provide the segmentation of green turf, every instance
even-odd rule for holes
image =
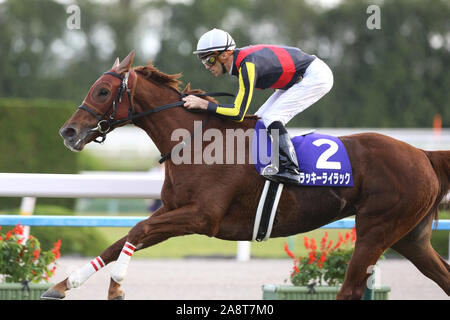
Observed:
[[[208,257],[216,256],[235,257],[237,252],[237,242],[233,241],[227,241],[199,235],[188,235],[169,239],[163,242],[135,253],[132,257],[149,258],[180,258],[194,256]],[[338,242],[338,231],[343,235],[350,229],[318,229],[310,232],[296,235],[289,238],[275,238],[262,242],[251,242],[251,256],[257,258],[288,258],[284,250],[284,244],[287,242],[294,253],[297,257],[306,254],[306,250],[303,245],[305,236],[314,238],[318,246],[320,241],[324,235],[325,231],[328,232],[328,240],[333,240],[333,244]],[[130,228],[98,228],[104,235],[111,244],[122,237],[125,236]],[[442,219],[450,219],[450,213],[447,211],[441,211],[439,217]]]
[[[450,219],[450,211],[440,211],[439,214],[439,219]]]
[[[151,258],[178,258],[194,256],[219,256],[234,257],[237,252],[237,242],[233,241],[227,241],[199,235],[189,235],[169,239],[152,247],[136,252],[132,257]],[[296,255],[304,255],[306,251],[303,246],[304,236],[315,238],[318,245],[323,236],[325,231],[329,233],[328,239],[336,243],[338,239],[338,232],[340,231],[343,235],[350,230],[340,230],[334,229],[327,230],[320,229],[310,232],[294,236],[290,238],[276,238],[261,242],[251,242],[251,253],[252,257],[261,258],[289,258],[284,250],[284,244],[288,243]],[[129,228],[99,228],[106,238],[112,243],[127,234]]]

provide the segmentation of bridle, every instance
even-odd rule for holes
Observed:
[[[114,72],[110,71],[103,74],[108,74],[120,79],[121,83],[118,89],[115,94],[114,98],[109,107],[101,116],[97,114],[97,112],[83,103],[78,108],[86,111],[96,118],[98,121],[97,126],[90,130],[91,133],[97,132],[101,134],[101,140],[98,140],[98,137],[93,141],[97,143],[103,143],[106,139],[106,134],[112,130],[116,126],[125,122],[133,120],[133,107],[131,93],[130,89],[128,85],[129,71],[123,76]],[[122,98],[125,92],[127,93],[129,101],[128,112],[127,118],[120,119],[116,120],[115,117],[119,107],[122,101]],[[112,110],[111,114],[108,117],[107,114]]]
[[[109,71],[104,73],[115,77],[121,80],[121,84],[115,94],[114,98],[109,107],[101,116],[92,108],[83,103],[78,108],[86,111],[98,120],[97,126],[88,131],[94,133],[98,132],[101,136],[101,140],[96,139],[92,140],[97,143],[103,143],[106,139],[107,134],[118,125],[128,122],[133,123],[133,120],[171,108],[183,106],[185,102],[181,100],[186,94],[180,92],[180,100],[169,104],[164,105],[139,113],[133,113],[134,111],[131,91],[128,85],[130,70],[123,76],[113,71]],[[126,118],[119,119],[115,119],[119,107],[122,101],[123,96],[126,92],[129,103],[128,110],[128,114]],[[209,93],[195,93],[192,95],[201,96],[208,96],[212,97],[219,96],[235,96],[229,93],[219,92],[213,92]],[[161,163],[170,158],[171,154],[171,153],[163,155],[159,162]],[[202,129],[206,124],[208,118],[202,121]],[[112,110],[111,114],[108,117],[107,114]],[[195,131],[191,136],[191,140],[195,133]]]

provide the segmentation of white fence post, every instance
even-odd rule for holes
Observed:
[[[238,241],[237,247],[238,245],[237,252],[237,258],[236,256],[237,261],[249,261],[250,259],[250,252],[251,242],[249,241]]]
[[[20,211],[20,215],[32,215],[34,211],[36,199],[35,197],[23,197],[21,203]],[[30,234],[30,229],[29,225],[24,227],[24,232],[22,236],[24,240],[23,241],[24,244],[27,240]]]

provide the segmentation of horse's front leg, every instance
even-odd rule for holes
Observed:
[[[97,257],[90,261],[82,267],[78,269],[62,281],[58,283],[45,292],[41,297],[42,299],[51,300],[63,299],[65,296],[65,292],[71,289],[76,288],[80,286],[84,283],[95,273],[111,262],[116,260],[119,255],[121,250],[123,246],[126,241],[126,236],[125,236],[106,249],[101,255]]]
[[[63,299],[65,296],[65,292],[73,288],[77,288],[87,281],[88,278],[108,264],[117,260],[127,240],[127,236],[125,236],[106,249],[103,253],[72,273],[69,277],[58,283],[45,292],[41,297],[43,299],[52,299],[50,300]],[[112,284],[111,282],[108,298],[113,299],[119,297],[123,297],[123,293],[122,295],[119,283]],[[161,214],[165,211],[164,207],[160,207],[153,215]]]
[[[192,204],[170,211],[156,213],[149,218],[138,223],[135,227],[131,229],[127,236],[121,252],[111,271],[111,281],[108,295],[110,299],[119,299],[125,297],[120,288],[120,284],[125,277],[131,257],[135,250],[143,249],[161,242],[171,237],[192,234],[203,234],[212,236],[217,232],[220,219],[220,214],[212,214],[210,211],[207,215],[201,213],[198,205]]]

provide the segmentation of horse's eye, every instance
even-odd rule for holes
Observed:
[[[109,91],[103,88],[101,90],[100,88],[99,95],[100,96],[107,96],[109,93]]]

